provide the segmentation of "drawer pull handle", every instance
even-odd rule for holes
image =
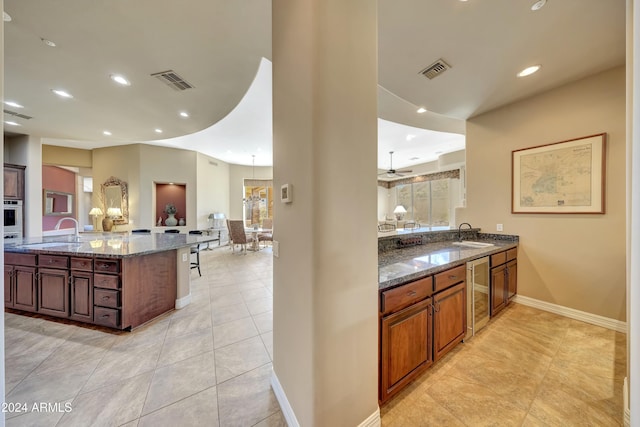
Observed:
[[[107,314],[103,314],[101,317],[103,319],[108,318],[111,316]]]
[[[108,300],[111,298],[108,296],[103,296],[102,299],[104,301]]]
[[[416,295],[416,291],[412,290],[408,292],[407,295],[412,297]]]
[[[449,275],[448,278],[451,279],[456,279],[457,277],[457,275]]]

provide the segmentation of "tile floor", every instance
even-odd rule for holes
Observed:
[[[269,383],[272,354],[272,254],[270,249],[236,256],[224,247],[202,252],[202,278],[192,271],[192,304],[130,333],[114,333],[5,313],[6,388],[8,402],[27,402],[30,410],[35,402],[61,403],[55,412],[6,413],[8,426],[266,426],[286,425]],[[513,303],[474,338],[458,347],[381,409],[383,426],[474,426],[490,425],[519,426],[622,426],[622,383],[626,369],[626,335]]]
[[[272,253],[270,248],[245,255],[232,255],[228,246],[201,252],[202,278],[192,269],[192,303],[183,309],[168,314],[133,332],[114,333],[13,314],[5,313],[6,402],[27,403],[28,414],[6,413],[8,426],[175,426],[286,426],[285,422],[270,386],[272,350]],[[33,412],[33,403],[60,403],[54,411]],[[65,413],[65,403],[72,409]]]

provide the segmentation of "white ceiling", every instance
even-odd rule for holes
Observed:
[[[194,0],[180,7],[166,0],[111,0],[107,2],[88,2],[84,0],[4,0],[4,7],[13,20],[5,23],[5,99],[24,104],[24,109],[4,108],[34,117],[28,121],[17,117],[20,127],[5,126],[5,132],[43,136],[45,143],[83,148],[142,142],[196,150],[231,163],[250,164],[255,153],[255,165],[271,165],[271,37],[271,3],[263,0]],[[394,151],[394,169],[434,160],[434,151],[456,151],[442,141],[463,142],[464,119],[586,76],[625,63],[625,0],[548,0],[546,7],[534,12],[529,9],[535,0],[391,0],[379,3],[379,149],[379,169],[389,168],[389,151]],[[171,69],[192,84],[195,88],[177,92],[149,75]],[[431,81],[418,73],[440,57],[453,67]],[[541,71],[523,80],[515,77],[516,72],[535,63],[542,64]],[[128,87],[119,87],[109,79],[109,74],[122,73],[133,83]],[[64,101],[50,92],[61,87],[75,96]],[[47,47],[40,38],[56,42],[57,48]],[[417,114],[416,107],[425,106],[430,112]],[[190,118],[181,118],[178,111],[189,111]],[[111,131],[113,136],[103,136],[103,130]],[[162,128],[162,135],[154,133],[154,128]],[[409,142],[406,135],[416,135]]]

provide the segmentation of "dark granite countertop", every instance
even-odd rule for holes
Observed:
[[[506,236],[484,235],[480,232],[473,241],[493,244],[490,246],[479,248],[455,245],[456,240],[436,241],[409,247],[380,251],[378,255],[379,290],[383,290],[416,280],[466,263],[473,260],[518,246],[518,236]]]
[[[215,236],[163,233],[141,234],[126,234],[112,233],[99,234],[80,235],[79,239],[72,235],[49,237],[28,238],[5,241],[4,251],[14,253],[27,253],[82,256],[91,257],[114,258],[124,258],[178,249],[215,240]]]

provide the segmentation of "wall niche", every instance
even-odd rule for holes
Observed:
[[[180,225],[186,225],[186,220],[187,216],[186,209],[186,184],[166,183],[155,183],[156,202],[154,223],[158,226],[166,226],[170,227]],[[172,206],[174,208],[167,212],[167,208]],[[172,213],[173,209],[176,212]]]

